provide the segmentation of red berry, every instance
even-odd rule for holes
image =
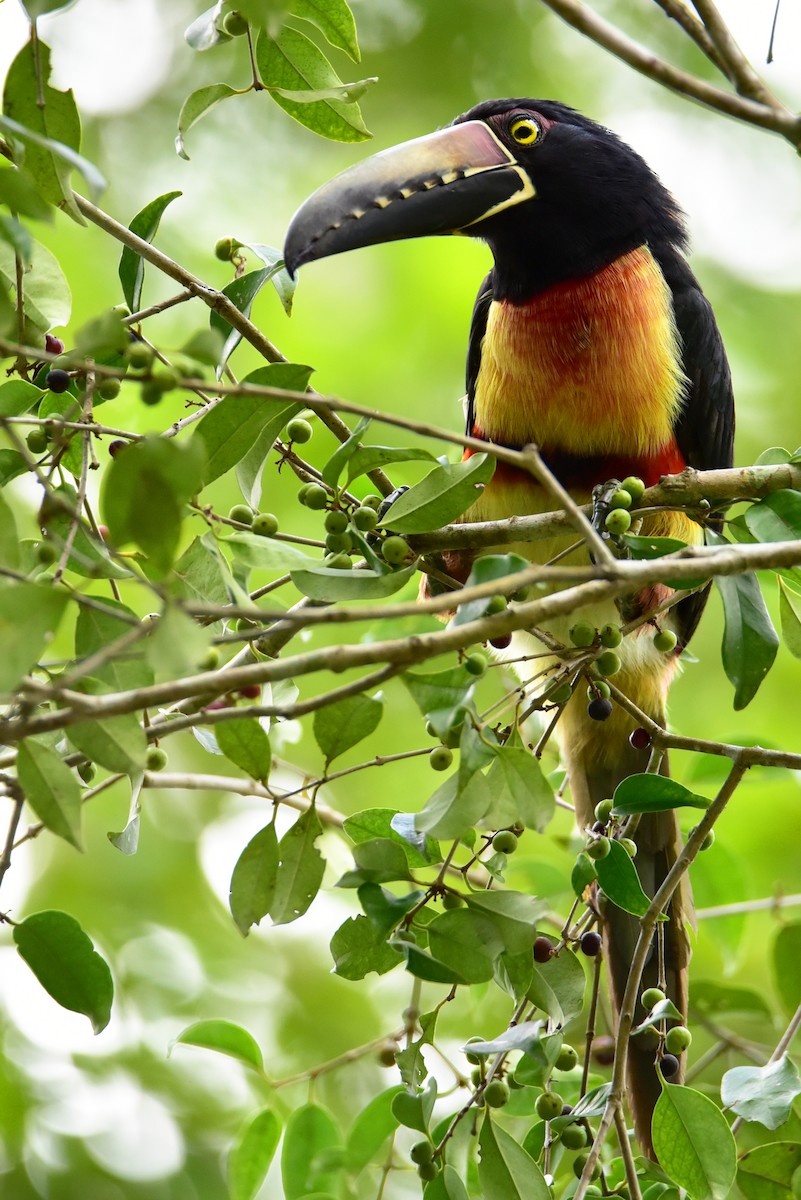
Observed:
[[[510,633],[506,635],[502,635],[498,637],[490,639],[490,645],[497,649],[506,649],[511,643],[512,638]]]
[[[257,699],[261,697],[262,690],[260,684],[254,684],[250,685],[246,685],[238,690],[238,694],[241,698],[248,699]]]
[[[593,1040],[592,1047],[592,1056],[596,1063],[603,1066],[609,1066],[614,1062],[615,1054],[615,1039],[609,1035],[600,1035]]]
[[[602,948],[602,939],[599,933],[595,929],[584,933],[580,940],[580,947],[583,953],[589,957],[594,957],[598,955]]]
[[[652,740],[651,736],[647,730],[643,727],[638,727],[632,731],[629,737],[629,741],[632,747],[638,750],[645,750],[650,747]]]
[[[110,536],[108,527],[102,523],[97,526],[97,531],[102,540],[107,542]]]
[[[53,354],[63,354],[65,347],[64,343],[60,338],[48,332],[45,336],[45,348],[48,353]]]
[[[553,945],[549,938],[541,935],[537,937],[533,945],[533,958],[539,963],[545,963],[549,961],[553,955]]]

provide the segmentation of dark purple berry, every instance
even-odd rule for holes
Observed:
[[[595,929],[584,933],[580,940],[580,947],[583,953],[589,957],[594,957],[598,955],[602,948],[602,939],[599,933]]]
[[[591,1050],[592,1056],[596,1063],[603,1066],[609,1066],[614,1062],[615,1056],[615,1039],[609,1035],[599,1035],[593,1040]]]
[[[573,1111],[573,1106],[569,1104],[564,1104],[562,1110],[561,1115],[563,1116],[570,1115]]]
[[[613,709],[612,702],[608,699],[601,697],[596,697],[589,702],[587,709],[588,716],[595,721],[605,721],[611,716]]]
[[[651,736],[647,730],[643,727],[638,727],[630,733],[629,741],[632,747],[638,750],[645,750],[650,747],[652,740]]]
[[[511,643],[512,638],[510,633],[494,638],[490,639],[490,645],[497,649],[506,649]]]
[[[553,955],[553,945],[549,938],[541,935],[537,937],[533,945],[533,958],[539,963],[545,963],[549,961]]]
[[[60,338],[48,332],[45,336],[45,348],[48,353],[53,354],[63,354],[65,347],[64,343]]]
[[[70,384],[70,376],[67,371],[60,368],[55,368],[49,371],[45,380],[45,384],[50,391],[57,394],[65,392],[68,388]]]
[[[680,1065],[679,1060],[675,1055],[669,1054],[665,1054],[661,1057],[660,1065],[662,1073],[665,1079],[671,1078],[678,1073]]]
[[[117,439],[108,444],[108,452],[110,457],[114,458],[126,448],[128,444],[124,439]]]

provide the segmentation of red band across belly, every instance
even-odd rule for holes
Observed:
[[[655,485],[664,475],[681,473],[686,467],[686,462],[675,441],[671,441],[650,456],[614,454],[591,456],[582,456],[541,446],[540,453],[544,462],[565,488],[587,490],[598,484],[614,478],[622,479],[630,475],[641,478],[647,487]],[[498,462],[493,482],[511,481],[526,477],[527,473],[506,463]],[[481,431],[474,427],[473,436],[484,440]],[[463,458],[468,459],[476,451],[465,449]]]

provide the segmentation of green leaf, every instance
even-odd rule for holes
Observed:
[[[256,718],[244,717],[216,724],[215,730],[218,746],[224,755],[253,779],[265,782],[269,776],[271,764],[271,751],[269,737]]]
[[[489,555],[479,557],[473,565],[465,585],[467,587],[503,580],[510,575],[526,569],[532,564],[517,554]],[[484,599],[473,600],[459,606],[451,624],[458,626],[483,617],[493,598],[488,596]]]
[[[476,680],[464,667],[460,666],[432,674],[405,672],[401,678],[421,712],[432,724],[438,737],[448,733],[457,715],[464,710],[472,698]]]
[[[274,822],[270,822],[252,838],[240,855],[234,868],[230,884],[229,905],[234,920],[243,937],[247,935],[251,926],[259,923],[269,912],[274,898],[279,862],[278,840]]]
[[[772,493],[757,503],[751,505],[744,513],[745,525],[758,542],[793,541],[801,538],[801,492],[789,489],[783,489]]]
[[[659,812],[682,807],[705,809],[709,807],[709,801],[704,797],[694,793],[676,781],[662,776],[643,773],[627,777],[615,789],[612,816],[625,816],[638,813]]]
[[[693,980],[691,984],[691,1004],[694,1009],[699,1009],[707,1014],[710,1018],[732,1013],[742,1013],[755,1014],[763,1019],[771,1016],[770,1008],[763,994],[752,989],[728,985],[714,980]]]
[[[256,44],[256,61],[262,81],[269,89],[304,90],[316,90],[342,86],[342,82],[325,56],[307,37],[290,27],[284,27],[277,39],[262,31]],[[364,124],[357,103],[344,103],[338,99],[320,100],[307,104],[300,104],[271,91],[276,103],[294,119],[320,135],[336,141],[349,142],[363,141],[371,136]]]
[[[21,560],[19,536],[13,511],[4,497],[0,494],[0,565],[16,571],[20,568]]]
[[[504,948],[502,939],[494,923],[477,911],[466,908],[457,908],[443,913],[435,918],[428,926],[429,946],[432,956],[449,968],[466,983],[479,983],[493,978],[493,962]]]
[[[178,155],[188,162],[189,156],[185,148],[185,138],[190,128],[206,114],[224,100],[238,94],[237,90],[224,83],[216,83],[199,88],[190,94],[183,103],[178,117],[178,130],[175,140],[175,148]]]
[[[558,1024],[563,1025],[582,1011],[584,999],[585,977],[583,968],[577,956],[571,951],[564,949],[545,964],[534,963],[532,983],[527,994],[531,1001],[546,1012]]]
[[[571,873],[571,886],[576,896],[581,899],[587,887],[597,880],[597,873],[595,863],[586,853],[580,852],[577,857]]]
[[[450,984],[460,984],[464,982],[463,976],[458,971],[436,959],[430,954],[415,945],[403,941],[393,943],[402,951],[406,958],[406,969],[415,977],[428,982]]]
[[[39,242],[33,241],[31,266],[25,271],[23,293],[23,309],[26,320],[26,336],[38,341],[43,332],[55,326],[65,325],[69,320],[71,309],[71,292],[65,276],[55,256]],[[0,241],[0,283],[4,282],[11,293],[16,297],[16,270],[14,250],[8,243]]]
[[[493,796],[492,806],[485,818],[492,828],[505,827],[520,821],[528,828],[543,832],[552,819],[555,809],[554,793],[539,763],[527,749],[506,745],[497,748],[494,761],[487,775],[487,781]]]
[[[433,1045],[440,1008],[436,1008],[431,1011],[420,1015],[419,1020],[421,1036],[396,1053],[396,1063],[402,1080],[409,1092],[415,1092],[424,1081],[428,1074],[422,1052],[425,1045]]]
[[[250,315],[252,305],[261,288],[279,270],[276,266],[272,268],[261,268],[245,274],[236,278],[222,289],[223,293],[247,319]],[[228,360],[242,339],[242,334],[230,325],[222,315],[213,310],[210,314],[210,328],[222,334],[225,340],[217,368],[217,378],[219,379]],[[238,404],[244,397],[232,397]]]
[[[195,538],[174,565],[173,575],[178,584],[173,590],[180,597],[208,604],[223,605],[235,600],[239,593],[228,564],[212,534],[208,534],[200,538]]]
[[[425,1200],[469,1200],[469,1196],[464,1183],[457,1172],[451,1165],[446,1163],[441,1172],[434,1180],[426,1184],[423,1195]]]
[[[692,865],[692,886],[695,902],[698,909],[728,905],[742,900],[743,895],[752,895],[750,880],[746,872],[747,863],[744,855],[732,853],[719,837],[713,849],[697,856]],[[714,943],[721,957],[723,969],[727,975],[735,969],[749,918],[748,914],[734,913],[714,918]],[[795,1011],[797,999],[793,1003],[791,1011]]]
[[[194,674],[208,652],[211,639],[210,630],[191,618],[177,605],[168,603],[148,636],[146,647],[147,660],[151,665],[158,680],[173,680],[181,676]]]
[[[341,1134],[333,1116],[324,1108],[315,1104],[308,1104],[297,1109],[290,1115],[286,1128],[282,1152],[281,1166],[285,1200],[300,1200],[311,1192],[327,1191],[334,1188],[337,1172],[336,1167],[332,1166],[332,1151],[341,1147]]]
[[[409,567],[381,574],[370,570],[340,570],[319,566],[312,568],[290,570],[292,581],[299,591],[310,599],[327,602],[385,599],[401,590],[416,572],[416,566]]]
[[[471,1041],[466,1045],[462,1047],[462,1052],[476,1054],[482,1056],[500,1053],[507,1053],[520,1050],[528,1054],[540,1041],[540,1036],[543,1025],[542,1021],[525,1021],[509,1028],[496,1037],[488,1040]]]
[[[485,454],[475,454],[469,460],[436,468],[419,483],[410,488],[391,507],[384,522],[385,526],[397,533],[408,534],[430,531],[448,523],[460,516],[476,501],[482,488],[491,480],[495,467],[495,458]]]
[[[357,887],[366,882],[378,883],[411,879],[408,862],[404,849],[396,839],[384,838],[377,838],[356,844],[353,853],[357,867],[356,871],[347,873],[338,881],[337,887]]]
[[[422,891],[410,891],[401,896],[397,896],[373,882],[365,882],[359,886],[357,893],[364,912],[379,935],[384,937],[397,926],[406,913],[425,897]]]
[[[82,518],[77,525],[67,563],[68,569],[85,578],[127,578],[131,574],[125,568],[118,565],[111,557],[103,542]],[[43,527],[59,553],[67,543],[78,510],[76,489],[69,483],[65,483],[51,489],[46,505],[47,518],[41,517]],[[47,415],[47,405],[44,401],[39,410],[42,416]]]
[[[89,759],[112,772],[131,773],[143,768],[147,746],[145,734],[136,713],[128,713],[99,720],[89,720],[78,722],[68,727],[67,734],[69,741]]]
[[[151,437],[127,447],[126,451],[113,459],[103,481],[102,506],[112,541],[119,547],[132,543],[140,547],[147,555],[155,571],[161,576],[169,570],[178,547],[185,504],[197,493],[202,485],[204,459],[203,444],[194,439],[181,444],[172,439]]]
[[[419,447],[407,448],[367,445],[369,446],[359,446],[349,458],[346,482],[346,488],[355,479],[375,469],[394,463],[412,461],[422,461],[437,462],[435,456]]]
[[[22,47],[8,71],[3,92],[3,115],[0,119],[0,128],[25,144],[24,166],[44,197],[53,205],[61,205],[78,224],[85,223],[77,207],[70,182],[73,166],[81,169],[96,198],[106,183],[96,169],[80,156],[81,133],[80,120],[72,91],[60,92],[48,84],[50,73],[50,48],[38,38],[36,44],[31,39]]]
[[[47,746],[32,739],[25,739],[19,745],[17,761],[18,778],[26,801],[46,827],[78,849],[81,849],[81,801],[80,788],[75,777],[59,755]]]
[[[16,451],[5,449],[0,449],[0,487],[3,487],[14,478],[27,473],[28,469],[27,463],[24,457]]]
[[[779,606],[782,636],[785,644],[792,655],[797,658],[801,658],[801,594],[790,588],[780,576],[777,581],[779,590]]]
[[[139,311],[144,277],[145,261],[138,253],[126,245],[122,252],[118,272],[125,300],[132,313]],[[157,232],[163,213],[171,202],[183,194],[179,191],[172,191],[161,195],[144,207],[132,220],[129,227],[131,232],[148,243],[152,242]]]
[[[32,383],[21,379],[16,380],[12,379],[0,384],[0,417],[8,417],[21,415],[30,410],[42,397],[42,390]],[[0,172],[0,179],[2,179],[2,172]]]
[[[625,848],[613,839],[610,843],[610,853],[605,857],[594,862],[599,883],[606,897],[619,908],[636,916],[643,916],[648,910],[650,903],[649,897],[644,892],[634,863]]]
[[[141,806],[140,799],[144,778],[144,770],[131,771],[131,797],[127,822],[124,828],[119,832],[111,831],[107,833],[108,840],[114,847],[126,856],[132,856],[138,852],[141,817]]]
[[[0,165],[0,206],[5,205],[13,213],[39,220],[53,221],[53,209],[42,197],[27,172],[4,161]]]
[[[314,844],[323,831],[315,809],[312,805],[299,818],[282,838],[279,844],[280,859],[275,892],[270,908],[270,915],[275,925],[290,923],[305,913],[319,890],[326,864]]]
[[[24,0],[22,6],[31,20],[36,20],[41,16],[70,6],[74,0]]]
[[[659,1025],[667,1019],[683,1022],[683,1015],[670,999],[666,998],[655,1005],[650,1011],[647,1016],[632,1032],[633,1036]]]
[[[773,663],[779,644],[779,640],[767,611],[757,578],[752,572],[735,576],[719,576],[714,580],[723,601],[725,623],[722,647],[722,661],[727,676],[735,688],[734,710],[741,710],[750,702]]]
[[[793,1175],[801,1166],[801,1144],[789,1142],[778,1142],[757,1147],[743,1154],[739,1161],[737,1177],[737,1186],[747,1200],[787,1200],[792,1194]]]
[[[20,258],[23,268],[28,269],[32,263],[33,245],[33,239],[26,226],[16,218],[0,213],[0,238],[10,245]]]
[[[243,457],[237,460],[237,478],[245,499],[255,507],[258,503],[261,495],[261,477],[264,466],[275,441],[287,423],[301,408],[300,402],[254,397],[264,418],[261,428]],[[264,387],[273,387],[300,392],[305,392],[313,368],[293,363],[274,363],[258,369],[245,377],[241,383]],[[248,409],[242,410],[237,404],[230,408],[240,415],[240,419],[247,415]],[[222,446],[225,442],[231,431],[225,430],[219,440]],[[240,403],[245,397],[231,397]]]
[[[253,1037],[246,1029],[230,1021],[221,1019],[209,1019],[196,1022],[185,1028],[175,1039],[173,1045],[177,1044],[188,1045],[211,1050],[235,1059],[259,1073],[263,1073],[263,1060],[261,1050]]]
[[[337,930],[331,939],[330,950],[335,966],[335,973],[343,978],[354,981],[362,979],[371,972],[382,975],[403,961],[403,954],[387,944],[385,938],[367,917],[360,914],[346,920]]]
[[[343,829],[353,842],[358,844],[378,838],[392,840],[401,846],[409,867],[422,867],[443,861],[438,843],[434,839],[417,833],[414,827],[414,818],[412,814],[399,813],[391,809],[368,809],[346,818],[343,824]]]
[[[784,1053],[778,1060],[769,1063],[763,1068],[745,1066],[731,1069],[724,1074],[721,1083],[721,1098],[725,1107],[729,1108],[746,1121],[756,1121],[771,1130],[777,1129],[787,1121],[792,1111],[792,1102],[801,1092],[801,1077],[795,1064]]]
[[[54,636],[69,600],[68,593],[48,586],[29,583],[0,583],[0,643],[4,647],[0,658],[0,695],[12,692],[21,679],[39,660],[46,645]]]
[[[467,897],[468,908],[480,913],[491,920],[503,941],[505,950],[512,955],[524,954],[530,951],[536,936],[536,922],[550,910],[547,902],[514,890],[476,892]]]
[[[495,1124],[487,1113],[484,1119],[479,1137],[479,1159],[478,1175],[484,1200],[550,1200],[551,1192],[539,1167],[531,1157],[505,1129]]]
[[[107,310],[98,316],[81,325],[74,335],[76,354],[84,358],[93,357],[100,361],[106,356],[121,356],[130,341],[129,329],[124,325],[121,313],[116,310]]]
[[[492,803],[492,794],[486,777],[477,771],[468,780],[465,786],[461,788],[458,772],[452,775],[438,788],[415,818],[415,828],[438,839],[453,839],[462,837],[479,822]]]
[[[83,605],[79,607],[75,632],[75,656],[79,661],[106,649],[118,640],[139,627],[141,621],[126,605],[103,597],[103,609]],[[118,653],[110,656],[103,662],[97,663],[93,670],[94,677],[102,681],[113,691],[125,691],[150,686],[153,682],[153,673],[145,661],[140,645],[133,647],[129,645]]]
[[[378,77],[368,77],[361,80],[312,90],[295,90],[284,88],[278,88],[274,89],[273,95],[301,104],[307,104],[330,100],[341,101],[345,103],[355,103],[368,91],[371,86],[378,82]]]
[[[798,1005],[798,1000],[801,993],[801,921],[779,926],[773,945],[773,964],[776,986],[783,1005],[787,1012],[794,1013]]]
[[[281,1121],[272,1109],[263,1109],[242,1128],[229,1154],[227,1175],[230,1200],[253,1200],[265,1179],[279,1142],[281,1133]]]
[[[363,694],[344,699],[315,711],[313,721],[313,731],[316,742],[324,756],[327,768],[331,762],[366,738],[377,728],[383,713],[383,702]]]
[[[276,269],[271,277],[271,282],[279,298],[287,316],[291,315],[294,297],[297,286],[297,279],[291,277],[285,267],[282,250],[265,244],[239,241],[239,246],[251,251],[264,262],[265,266]],[[270,365],[279,367],[292,364],[275,363]]]
[[[386,1140],[398,1126],[398,1122],[392,1111],[392,1102],[402,1089],[397,1086],[385,1090],[372,1098],[366,1106],[355,1118],[348,1134],[346,1144],[346,1159],[347,1169],[353,1174],[358,1174],[370,1163]]]
[[[217,27],[217,22],[223,13],[224,0],[216,0],[215,4],[198,16],[185,31],[184,38],[192,49],[201,52],[211,48],[220,43],[232,40],[223,30]]]
[[[329,44],[344,51],[356,62],[361,61],[354,18],[345,0],[293,0],[291,7],[292,14],[314,24],[323,34]]]
[[[335,488],[342,473],[349,460],[359,448],[362,436],[370,426],[371,422],[369,418],[362,417],[357,423],[354,429],[343,443],[339,445],[323,467],[321,474],[322,479],[330,488]]]
[[[392,1112],[398,1122],[405,1127],[423,1133],[427,1132],[437,1094],[437,1083],[433,1076],[428,1079],[426,1086],[422,1089],[411,1092],[405,1090],[398,1093],[392,1101]]]
[[[657,1101],[652,1120],[652,1136],[654,1148],[661,1167],[672,1180],[687,1191],[689,1200],[729,1200],[737,1166],[735,1143],[725,1117],[709,1098],[691,1088],[663,1083],[661,1095]]]
[[[233,554],[235,562],[248,568],[275,571],[285,573],[294,567],[315,562],[309,556],[292,544],[246,532],[237,532],[225,540],[224,544]]]
[[[102,1032],[110,1018],[113,995],[113,981],[107,964],[95,950],[90,939],[75,919],[66,913],[52,909],[33,914],[14,926],[13,937],[19,953],[49,995],[62,1007],[89,1017],[95,1034]]]

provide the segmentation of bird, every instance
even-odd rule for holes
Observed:
[[[484,241],[494,262],[479,288],[470,327],[466,371],[466,434],[514,450],[535,444],[545,464],[578,503],[587,503],[598,486],[635,475],[650,487],[667,474],[728,467],[733,460],[734,404],[730,369],[714,313],[689,265],[686,217],[646,160],[614,132],[558,100],[515,98],[483,101],[440,130],[375,154],[326,183],[299,208],[288,229],[283,258],[291,274],[310,262],[349,250],[400,239],[458,234]],[[650,754],[634,719],[619,704],[588,704],[584,690],[576,687],[555,728],[580,830],[592,830],[597,805],[610,798],[621,780],[645,770]],[[664,726],[668,689],[707,600],[704,588],[640,624],[616,649],[622,665],[614,683],[651,719]],[[687,1011],[689,889],[685,885],[673,898],[659,947],[651,947],[642,987],[662,985],[683,1017]],[[530,475],[501,464],[463,520],[482,521],[550,510],[554,501]],[[642,816],[635,832],[637,871],[644,891],[652,897],[683,847],[675,810]],[[651,1116],[661,1089],[653,1046],[636,1037],[629,1042],[627,1088],[636,1137],[644,1153],[652,1157]],[[598,914],[613,1006],[619,1014],[639,927],[638,920],[601,898]],[[606,623],[646,617],[672,594],[669,586],[659,585],[578,613],[599,629]],[[644,519],[642,533],[700,543],[704,529],[684,512],[663,511]],[[517,545],[513,549],[535,562],[547,562],[569,543],[562,539]],[[465,552],[446,556],[449,573],[464,581],[474,556]],[[654,646],[655,628],[675,633],[676,648],[666,654]],[[567,624],[556,621],[548,629],[566,640]],[[567,560],[587,562],[586,546]],[[672,1083],[683,1079],[683,1055]]]

